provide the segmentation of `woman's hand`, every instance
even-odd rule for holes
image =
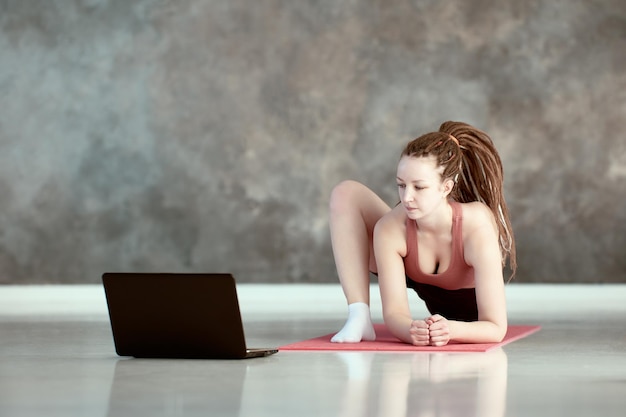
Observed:
[[[449,323],[447,319],[440,315],[436,314],[428,318],[424,321],[428,327],[429,344],[433,346],[443,346],[447,344],[450,340],[450,334]]]
[[[430,344],[429,327],[425,320],[416,320],[411,323],[411,326],[409,332],[413,345],[418,346],[426,346]]]
[[[447,319],[440,315],[436,314],[427,318],[424,320],[416,320],[412,322],[409,332],[413,345],[418,346],[426,346],[430,345],[435,346],[445,346],[450,340],[450,336],[449,323]]]

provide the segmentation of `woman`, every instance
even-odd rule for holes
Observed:
[[[426,134],[408,143],[397,166],[397,180],[400,203],[392,209],[369,189],[354,181],[341,182],[332,192],[330,206],[331,241],[339,278],[349,306],[349,314],[345,326],[330,340],[340,343],[352,343],[376,339],[369,308],[369,271],[378,275],[385,324],[394,336],[407,343],[419,346],[429,345],[442,346],[451,341],[470,343],[500,342],[508,330],[502,268],[508,259],[514,275],[516,267],[514,238],[502,189],[503,175],[501,160],[489,136],[468,124],[457,122],[444,122],[438,131]],[[411,318],[406,287],[414,289],[432,314],[422,321]]]

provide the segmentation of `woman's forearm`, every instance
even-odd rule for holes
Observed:
[[[454,341],[460,343],[497,343],[503,340],[507,330],[507,323],[499,324],[488,321],[465,322],[449,320],[448,324],[450,332],[450,341]],[[411,317],[400,314],[390,314],[384,316],[384,320],[387,327],[393,336],[406,343],[413,344],[413,340],[411,336],[410,331],[413,321]]]
[[[386,326],[393,336],[397,338],[406,343],[413,344],[409,331],[411,326],[412,321],[412,317],[399,314],[384,315],[384,321]]]
[[[489,321],[464,322],[458,321],[449,321],[450,335],[450,340],[461,343],[496,343],[501,342],[506,334],[507,328],[507,323],[499,324]]]

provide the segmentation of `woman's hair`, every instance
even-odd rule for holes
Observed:
[[[421,136],[408,143],[401,156],[421,157],[426,156],[435,156],[438,166],[443,167],[442,180],[451,179],[455,182],[451,195],[454,200],[464,203],[478,201],[487,205],[492,212],[497,222],[502,260],[504,266],[508,257],[513,276],[517,268],[515,244],[512,227],[510,222],[508,209],[503,194],[503,169],[501,160],[491,139],[486,133],[468,124],[460,122],[447,121],[441,125],[438,132],[432,132]]]

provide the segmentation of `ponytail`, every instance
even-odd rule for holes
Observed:
[[[513,276],[517,268],[515,243],[507,205],[503,193],[503,166],[498,153],[491,139],[485,132],[465,123],[448,121],[441,125],[439,131],[445,133],[455,138],[460,150],[460,163],[457,183],[452,192],[452,196],[456,201],[463,202],[480,201],[488,206],[496,219],[499,235],[499,242],[502,255],[502,261],[504,266],[508,257]]]

